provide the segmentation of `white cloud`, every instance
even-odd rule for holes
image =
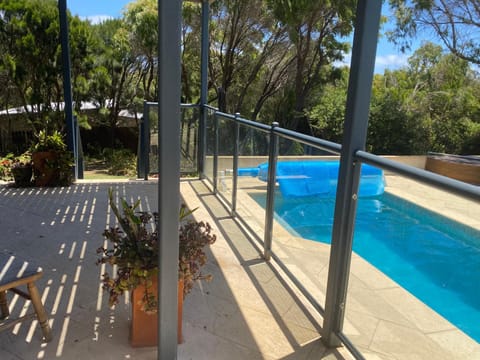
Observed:
[[[395,70],[404,67],[408,65],[408,59],[412,54],[388,54],[386,55],[377,55],[375,62],[375,73],[379,74],[383,74],[386,69]],[[339,67],[347,66],[348,68],[351,64],[351,53],[346,53],[348,54],[344,54],[344,58],[342,61],[338,61],[334,62],[334,66]]]
[[[92,24],[98,24],[105,21],[106,20],[113,19],[113,17],[109,15],[93,15],[89,16],[82,16],[81,19],[86,20],[87,20]]]
[[[385,68],[396,68],[401,67],[407,65],[407,62],[409,55],[403,54],[390,54],[386,55],[378,56],[376,58],[376,62],[375,62],[377,66],[381,66]]]

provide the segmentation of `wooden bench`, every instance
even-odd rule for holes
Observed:
[[[51,329],[48,323],[48,319],[47,314],[41,301],[41,298],[35,283],[38,279],[42,277],[43,273],[42,269],[29,262],[23,260],[14,255],[0,253],[0,321],[0,331],[6,330],[20,322],[28,320],[36,317],[41,327],[45,341],[48,342],[52,339],[52,334]],[[7,300],[7,291],[10,291],[32,302],[34,312],[18,318],[5,320],[10,315]],[[26,286],[27,293],[17,288],[21,286]]]

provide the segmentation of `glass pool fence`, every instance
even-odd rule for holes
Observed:
[[[394,159],[357,151],[354,161],[362,165],[350,270],[343,331],[336,334],[357,358],[382,353],[383,338],[394,335],[400,358],[404,349],[409,349],[411,356],[426,356],[428,351],[459,356],[457,347],[431,334],[439,332],[450,338],[479,344],[480,337],[477,318],[480,314],[480,301],[471,296],[473,288],[480,281],[469,275],[480,274],[480,237],[479,233],[480,195],[479,187],[445,178]],[[200,108],[195,106],[182,106],[182,158],[186,153],[192,167],[203,163],[202,177],[236,217],[262,245],[265,259],[274,258],[285,273],[320,314],[324,315],[331,253],[331,242],[338,182],[338,163],[341,145],[294,132],[277,126],[258,123],[205,106],[203,150],[201,135]]]

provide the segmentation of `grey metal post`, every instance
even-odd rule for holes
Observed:
[[[235,216],[236,212],[237,195],[238,177],[238,169],[239,147],[239,132],[240,128],[239,124],[237,120],[240,116],[240,113],[235,113],[234,132],[234,140],[233,163],[232,186],[232,216]]]
[[[214,144],[213,165],[213,189],[214,193],[217,193],[218,188],[218,163],[219,141],[219,120],[216,112],[214,115]]]
[[[179,221],[178,217],[180,197],[179,190],[180,160],[180,53],[181,1],[166,1],[158,0],[158,123],[159,157],[158,202],[159,218],[158,222],[159,236],[159,248],[158,261],[159,265],[158,286],[158,359],[168,360],[177,359],[177,307],[179,239],[178,231]]]
[[[141,137],[143,141],[142,142],[142,155],[143,169],[144,173],[143,174],[144,180],[148,180],[148,178],[150,167],[150,159],[149,155],[150,149],[150,106],[147,101],[144,101],[143,107],[142,128],[142,133]]]
[[[144,141],[143,136],[144,130],[143,132],[144,126],[144,119],[145,115],[144,115],[140,118],[140,122],[138,127],[139,133],[137,149],[137,177],[138,179],[143,178],[145,174],[144,153]]]
[[[200,101],[200,114],[199,123],[198,146],[198,152],[197,163],[200,180],[204,177],[205,166],[207,134],[206,130],[207,114],[208,111],[205,107],[208,101],[208,80],[209,34],[209,0],[203,0],[202,3],[201,51],[201,78]]]
[[[271,126],[270,135],[268,171],[267,196],[265,210],[265,222],[264,245],[264,257],[266,261],[270,260],[271,256],[272,239],[273,227],[274,207],[276,176],[276,172],[278,153],[278,136],[274,133],[275,127],[279,126],[278,122],[273,122]]]
[[[58,5],[59,15],[61,44],[62,54],[63,81],[64,97],[64,106],[66,126],[66,141],[68,150],[73,152],[75,164],[78,160],[78,155],[75,148],[75,141],[73,113],[71,80],[70,59],[70,53],[68,35],[68,30],[67,7],[66,0],[59,0]],[[76,178],[77,176],[76,165],[73,170]]]
[[[349,84],[347,98],[344,136],[342,148],[332,238],[323,329],[323,340],[327,346],[334,347],[340,345],[340,340],[337,335],[342,330],[344,318],[352,249],[353,235],[357,201],[357,195],[360,173],[360,164],[354,162],[354,152],[365,148],[371,90],[373,76],[382,0],[359,0],[357,7],[356,19]]]
[[[76,170],[75,168],[76,174],[76,178],[79,179],[84,179],[84,162],[82,145],[81,136],[80,130],[77,118],[76,116],[73,117],[74,121],[74,127],[75,153],[77,154],[76,159]]]

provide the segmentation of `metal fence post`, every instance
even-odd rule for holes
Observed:
[[[72,96],[71,73],[70,48],[69,41],[69,27],[67,13],[67,0],[59,0],[58,3],[61,49],[62,60],[63,78],[64,102],[64,109],[66,125],[66,137],[67,149],[73,153],[75,161],[73,172],[76,180],[78,174],[76,167],[76,163],[78,160],[78,154],[75,148],[75,133],[73,111],[73,100]]]
[[[207,115],[207,109],[205,106],[208,101],[208,69],[209,47],[209,22],[210,4],[208,0],[202,0],[201,37],[201,77],[200,100],[199,132],[198,137],[198,150],[197,165],[200,179],[204,178],[205,174],[206,149],[207,133],[206,129]]]
[[[218,163],[219,141],[219,121],[217,113],[215,111],[214,118],[214,138],[213,171],[213,192],[217,194],[218,178]]]
[[[340,163],[331,245],[322,339],[325,344],[330,347],[340,346],[343,336],[341,332],[344,320],[353,241],[354,224],[356,215],[357,197],[361,164],[355,162],[355,154],[357,150],[365,148],[372,80],[373,76],[382,1],[378,0],[358,0],[355,29],[345,117],[345,128]]]
[[[140,120],[138,128],[139,130],[139,134],[137,150],[137,177],[138,179],[143,178],[145,173],[144,156],[144,151],[143,153],[144,146],[143,141],[144,143],[143,134],[144,123],[143,121],[145,114]]]
[[[159,173],[158,184],[158,262],[159,266],[158,279],[158,335],[157,356],[158,360],[177,359],[178,289],[178,268],[179,246],[178,230],[179,224],[178,214],[180,201],[180,134],[181,62],[180,56],[181,24],[182,5],[180,1],[164,1],[158,0],[158,137],[158,169]]]
[[[81,135],[79,126],[78,121],[76,116],[74,116],[74,130],[75,138],[76,160],[76,169],[77,179],[84,179],[84,161],[82,143],[81,139]]]
[[[149,168],[149,143],[150,145],[149,105],[147,101],[144,101],[143,106],[143,115],[140,121],[139,128],[139,137],[137,167],[137,174],[138,178],[143,178],[144,180],[148,180]]]
[[[264,257],[266,261],[270,260],[271,256],[272,237],[273,227],[274,205],[275,194],[276,178],[276,169],[278,154],[278,137],[275,133],[275,127],[279,126],[278,122],[273,122],[271,126],[270,135],[269,151],[268,170],[267,197],[266,199],[265,216],[264,250]]]
[[[233,162],[232,186],[232,216],[235,216],[236,212],[237,195],[238,177],[238,169],[239,147],[239,132],[240,128],[238,120],[239,116],[240,118],[240,113],[235,113],[234,132],[234,139]]]

